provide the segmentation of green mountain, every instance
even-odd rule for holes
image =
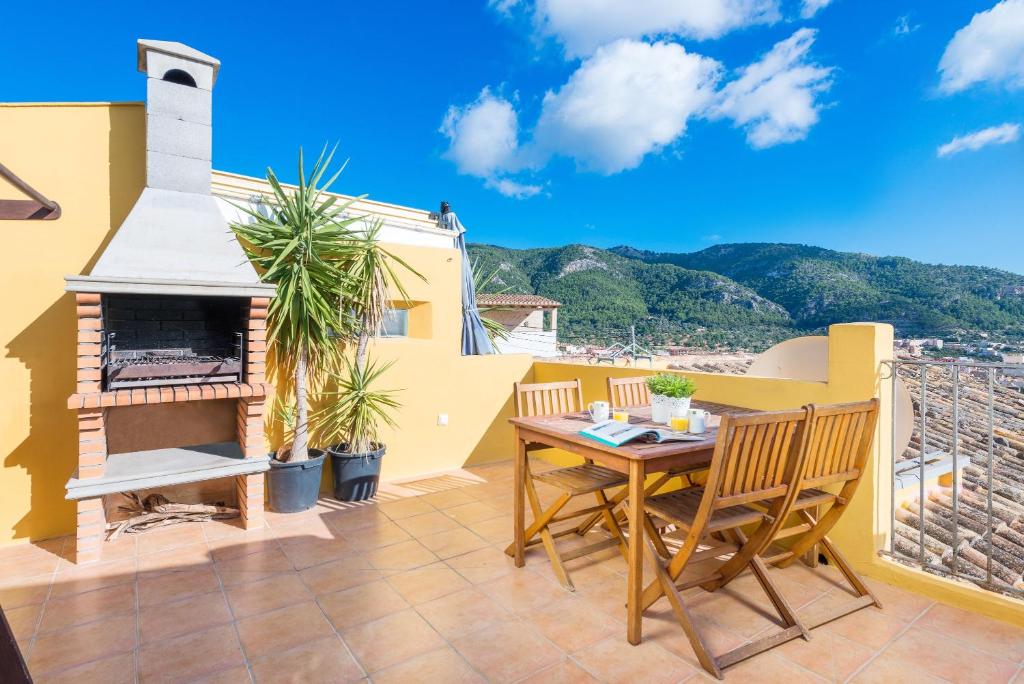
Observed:
[[[729,343],[756,347],[794,335],[791,318],[784,308],[740,284],[719,274],[621,256],[610,251],[581,245],[520,250],[475,244],[469,246],[470,255],[484,273],[497,272],[487,289],[540,294],[560,301],[563,305],[559,320],[560,338],[567,341],[621,341],[629,325],[635,325],[644,339],[658,344],[683,342],[713,345]]]
[[[862,320],[892,322],[901,335],[951,335],[958,331],[982,330],[1017,339],[1024,337],[1024,276],[983,267],[930,265],[899,257],[877,257],[799,245],[750,243],[715,246],[695,253],[659,253],[620,247],[607,250],[582,245],[518,250],[479,244],[469,245],[469,252],[485,273],[497,272],[488,289],[541,294],[561,301],[560,338],[567,340],[622,340],[625,329],[634,324],[646,342],[761,348],[785,338],[824,328],[831,323]]]
[[[719,245],[695,253],[654,253],[623,247],[613,248],[612,252],[652,264],[671,264],[685,268],[707,270],[727,276],[786,308],[798,327],[817,328],[833,323],[861,320],[889,322],[905,335],[928,335],[949,334],[957,330],[980,330],[1017,336],[1024,332],[1024,276],[985,267],[932,265],[901,257],[881,257],[792,244],[751,243]]]

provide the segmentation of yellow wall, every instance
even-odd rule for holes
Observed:
[[[66,408],[66,398],[75,391],[75,312],[73,298],[63,291],[65,274],[86,274],[144,187],[144,108],[142,104],[93,104],[0,105],[0,161],[62,207],[62,217],[55,221],[0,221],[6,249],[0,284],[5,297],[0,336],[4,352],[0,360],[0,545],[73,533],[75,508],[64,499],[64,486],[77,464],[75,414]],[[459,352],[461,317],[458,250],[388,245],[429,279],[427,284],[405,279],[412,300],[421,302],[411,339],[382,339],[373,344],[373,354],[396,363],[384,380],[388,387],[404,389],[399,397],[404,406],[395,417],[401,428],[386,434],[385,479],[408,478],[511,457],[512,435],[506,419],[511,415],[511,384],[532,375],[532,360],[529,356],[462,357]],[[0,181],[0,198],[24,198],[14,189]],[[448,413],[449,426],[437,426],[437,414]]]

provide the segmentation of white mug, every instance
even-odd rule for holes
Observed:
[[[608,420],[610,416],[610,404],[606,401],[596,401],[588,404],[588,411],[592,419],[596,422]]]
[[[705,410],[695,409],[691,409],[687,411],[687,416],[689,420],[688,432],[694,434],[703,434],[706,430],[707,422],[711,414]]]

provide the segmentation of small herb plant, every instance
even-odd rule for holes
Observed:
[[[651,393],[677,399],[691,397],[696,391],[696,384],[691,380],[681,376],[664,373],[648,377],[646,383]]]

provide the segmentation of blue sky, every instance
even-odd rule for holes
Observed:
[[[140,37],[183,41],[223,61],[215,93],[214,165],[223,170],[261,176],[268,165],[293,180],[296,151],[336,141],[351,161],[336,190],[424,208],[449,199],[476,241],[520,247],[584,242],[686,252],[725,242],[795,242],[938,262],[988,265],[1024,273],[1024,141],[1018,140],[1024,119],[1024,0],[935,2],[857,2],[850,0],[712,0],[690,3],[655,0],[461,0],[449,2],[293,3],[138,3],[113,10],[91,3],[46,3],[45,31],[25,30],[39,21],[39,5],[10,3],[0,28],[0,99],[7,101],[119,101],[144,99],[145,79],[135,71],[135,40]]]

